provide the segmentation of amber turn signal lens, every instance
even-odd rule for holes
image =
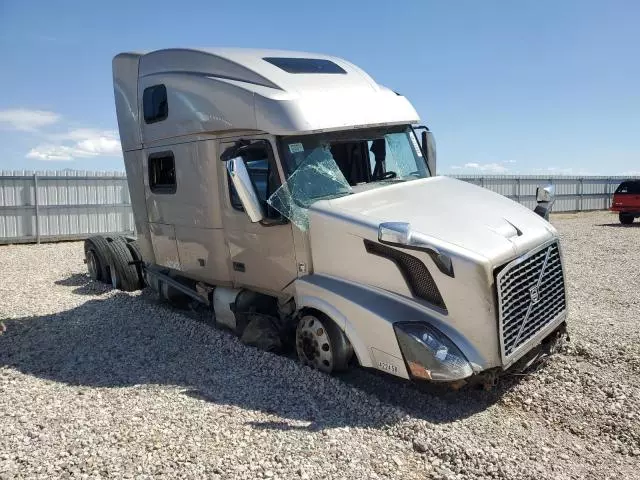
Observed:
[[[409,369],[414,378],[417,378],[426,380],[430,380],[432,379],[430,371],[423,366],[415,362],[409,361],[408,363]]]

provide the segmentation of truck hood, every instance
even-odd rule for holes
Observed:
[[[420,232],[433,241],[434,246],[457,252],[462,255],[481,256],[495,264],[503,263],[524,253],[557,235],[555,229],[545,220],[527,208],[503,196],[472,184],[447,177],[434,177],[426,179],[415,180],[372,189],[331,200],[320,201],[312,205],[311,211],[330,216],[336,216],[353,225],[352,234],[363,236],[363,227],[375,228],[375,232],[381,222],[406,222],[411,225],[411,229]],[[313,216],[312,212],[311,230],[313,231]]]

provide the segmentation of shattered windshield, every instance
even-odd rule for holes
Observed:
[[[407,126],[389,128],[345,131],[281,138],[281,148],[283,165],[287,178],[286,182],[268,198],[268,203],[304,231],[308,229],[308,207],[317,200],[335,198],[353,193],[353,188],[370,183],[374,187],[404,181],[427,177],[428,171],[413,130]]]

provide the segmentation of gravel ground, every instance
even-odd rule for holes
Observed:
[[[456,392],[424,389],[359,370],[337,378],[325,376],[285,358],[248,348],[233,337],[155,300],[149,293],[125,294],[88,280],[82,260],[82,243],[0,247],[0,318],[7,329],[0,337],[0,479],[31,477],[72,477],[337,478],[531,478],[640,478],[640,332],[637,319],[640,308],[640,223],[621,228],[615,217],[605,212],[556,216],[552,220],[562,234],[569,289],[571,344],[536,373],[507,379],[494,391],[463,390]]]

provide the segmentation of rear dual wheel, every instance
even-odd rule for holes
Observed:
[[[110,244],[111,261],[110,268],[111,287],[125,291],[134,291],[141,288],[141,280],[135,258],[125,239],[121,237],[117,237]]]
[[[109,266],[111,261],[110,246],[107,238],[100,236],[93,236],[86,240],[84,245],[85,257],[89,275],[93,280],[97,281],[110,282],[110,277]]]
[[[94,280],[109,283],[115,288],[127,291],[133,291],[142,288],[142,278],[140,264],[141,256],[134,241],[128,241],[123,237],[110,237],[97,235],[85,240],[84,250],[89,276]]]
[[[344,333],[330,318],[317,312],[304,314],[299,320],[296,331],[296,349],[300,361],[306,365],[326,373],[338,372],[346,370],[353,353],[352,347]]]

